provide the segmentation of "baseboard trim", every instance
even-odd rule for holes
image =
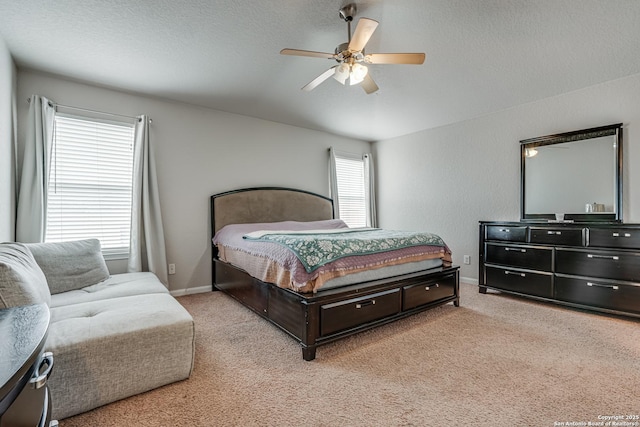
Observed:
[[[460,281],[465,283],[474,285],[478,285],[478,279],[473,278],[469,277],[460,277]]]
[[[211,285],[207,285],[205,286],[201,286],[199,287],[182,289],[174,290],[170,291],[170,294],[175,297],[201,293],[210,292],[212,291],[212,287]]]

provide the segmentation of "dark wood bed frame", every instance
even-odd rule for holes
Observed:
[[[300,343],[304,360],[309,361],[315,359],[317,347],[374,327],[392,322],[419,312],[451,302],[457,307],[459,303],[459,270],[458,266],[433,268],[428,270],[311,293],[300,293],[255,279],[244,271],[218,259],[217,248],[213,245],[212,277],[214,290],[219,290],[229,295],[259,315],[280,328]],[[300,221],[312,221],[333,218],[333,203],[331,199],[313,193],[295,189],[275,187],[262,187],[236,190],[211,196],[211,222],[212,236],[222,227],[230,223],[255,223],[291,220]]]

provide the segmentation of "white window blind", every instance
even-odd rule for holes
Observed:
[[[365,183],[364,162],[362,158],[349,157],[340,155],[336,155],[336,172],[338,191],[339,217],[350,227],[365,227],[367,223],[366,201],[365,196]]]
[[[48,193],[47,222],[45,242],[58,242],[88,238],[99,238],[103,253],[108,259],[128,256],[130,235],[134,128],[132,124],[107,122],[86,118],[74,117],[56,113],[54,137]]]

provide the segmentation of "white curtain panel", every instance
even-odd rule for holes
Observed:
[[[17,163],[16,167],[17,179],[16,189],[17,199],[16,228],[16,238],[17,242],[34,243],[44,242],[46,228],[47,196],[53,138],[55,107],[53,102],[43,96],[31,95],[27,123],[26,136],[22,144],[18,144]]]
[[[132,209],[130,251],[128,262],[128,272],[150,271],[155,274],[165,286],[168,286],[168,275],[165,242],[160,207],[159,192],[157,182],[155,157],[149,135],[150,121],[147,115],[139,116],[135,126],[134,137],[134,161],[133,170]]]
[[[336,152],[332,146],[329,150],[329,174],[330,196],[333,200],[334,218],[340,218],[338,195],[337,171],[336,168]]]
[[[365,194],[365,199],[367,207],[367,215],[366,219],[368,227],[377,227],[376,203],[375,194],[375,185],[374,164],[372,154],[368,153],[363,156],[364,164]]]

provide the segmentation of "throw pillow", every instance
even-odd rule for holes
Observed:
[[[56,243],[32,243],[26,245],[29,249],[46,277],[51,294],[55,294],[90,286],[109,278],[109,272],[101,252],[101,247],[98,238]]]

